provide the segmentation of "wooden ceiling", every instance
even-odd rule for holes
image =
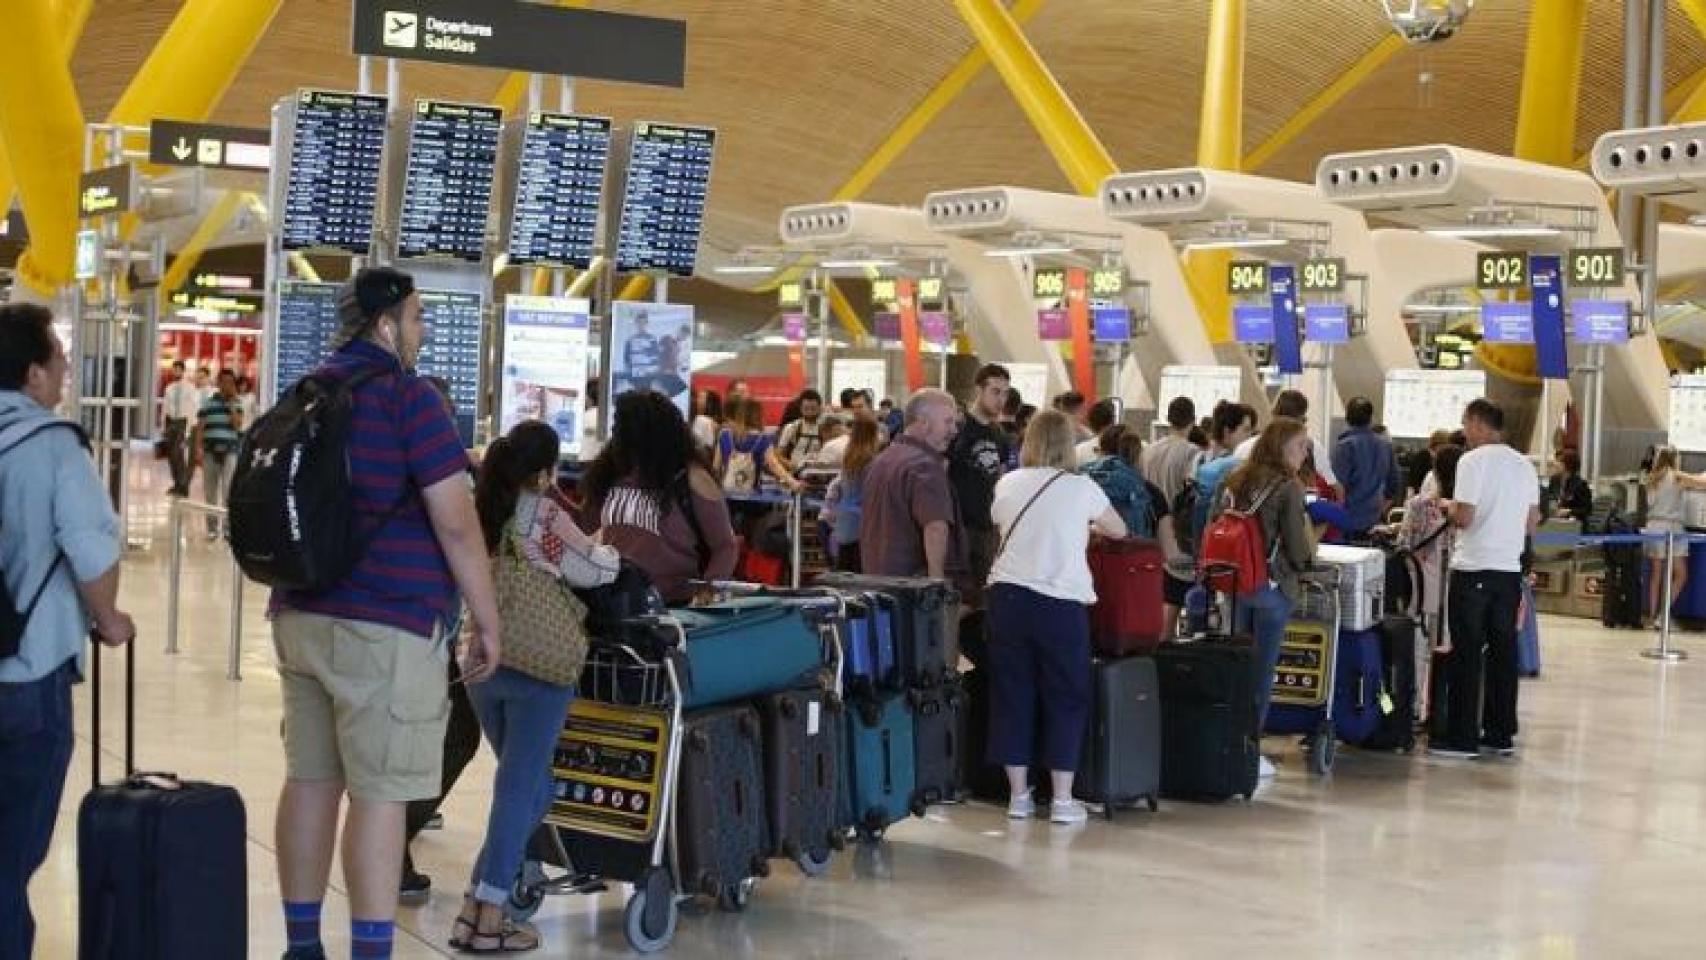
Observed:
[[[746,244],[774,244],[776,218],[784,206],[827,199],[973,45],[950,0],[593,0],[596,8],[684,19],[689,23],[687,86],[680,91],[601,82],[578,83],[575,108],[627,121],[653,119],[712,125],[721,130],[705,240],[712,251],[730,252]],[[1189,165],[1194,158],[1207,28],[1207,0],[1048,0],[1025,31],[1123,170]],[[1526,0],[1481,0],[1465,30],[1445,44],[1404,50],[1255,173],[1310,180],[1318,158],[1334,151],[1445,141],[1495,152],[1511,150],[1529,4]],[[1244,145],[1250,151],[1384,37],[1388,29],[1376,0],[1249,0]],[[930,190],[1000,183],[1066,191],[1067,183],[994,71],[986,70],[874,184],[864,199],[915,205]],[[348,52],[349,0],[285,0],[277,18],[211,119],[260,126],[277,99],[303,86],[354,88],[357,62]],[[86,117],[105,116],[179,6],[172,0],[99,0],[75,54],[74,73]],[[1577,127],[1578,153],[1618,121],[1621,100],[1621,1],[1592,0]],[[505,75],[497,71],[404,63],[403,94],[480,101],[491,99]],[[1667,75],[1672,88],[1706,66],[1706,44],[1685,15],[1671,13]],[[1418,74],[1432,74],[1424,106]]]

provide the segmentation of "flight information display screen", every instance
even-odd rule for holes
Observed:
[[[619,271],[658,270],[681,276],[691,276],[695,267],[712,164],[716,131],[711,129],[639,121],[634,127],[627,181],[623,199],[617,259]]]
[[[475,262],[483,261],[503,112],[493,107],[421,99],[417,103],[411,126],[398,237],[399,258],[444,258]]]
[[[419,293],[423,322],[428,326],[428,334],[416,362],[416,372],[423,376],[438,376],[449,382],[452,401],[457,409],[456,423],[464,445],[472,445],[480,394],[480,367],[483,325],[483,299],[481,294],[459,291],[421,289]]]
[[[339,328],[337,305],[340,288],[338,284],[291,281],[279,281],[277,298],[276,394],[281,398],[301,378],[314,370],[330,352],[330,343]]]
[[[523,137],[508,247],[510,262],[516,265],[540,264],[587,269],[592,259],[612,136],[612,121],[604,118],[534,112],[527,123]]]
[[[331,250],[366,255],[371,245],[386,130],[388,102],[385,97],[323,90],[304,90],[298,95],[283,214],[282,241],[285,250]]]

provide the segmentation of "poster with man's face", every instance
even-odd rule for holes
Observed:
[[[616,302],[614,306],[611,327],[611,367],[609,379],[609,396],[613,398],[634,389],[649,389],[663,394],[676,403],[685,417],[689,415],[691,402],[691,361],[693,338],[694,308],[690,305],[661,304],[636,302]]]

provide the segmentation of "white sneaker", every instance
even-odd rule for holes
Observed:
[[[1263,756],[1259,758],[1259,766],[1258,775],[1260,779],[1270,779],[1276,776],[1277,770],[1273,763],[1267,757]]]
[[[1055,824],[1068,825],[1081,824],[1086,822],[1088,818],[1088,811],[1082,803],[1073,799],[1057,800],[1051,802],[1050,821]]]
[[[1035,815],[1036,807],[1031,792],[1027,791],[1011,798],[1007,810],[1008,819],[1019,820],[1031,819]]]

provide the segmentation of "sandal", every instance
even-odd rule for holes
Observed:
[[[453,921],[453,932],[446,944],[457,951],[467,950],[469,938],[461,936],[461,931],[465,928],[472,934],[478,935],[476,921],[459,915]]]
[[[543,944],[537,933],[528,928],[506,920],[500,930],[494,933],[475,932],[459,949],[464,953],[475,954],[493,954],[530,952],[539,948]]]

